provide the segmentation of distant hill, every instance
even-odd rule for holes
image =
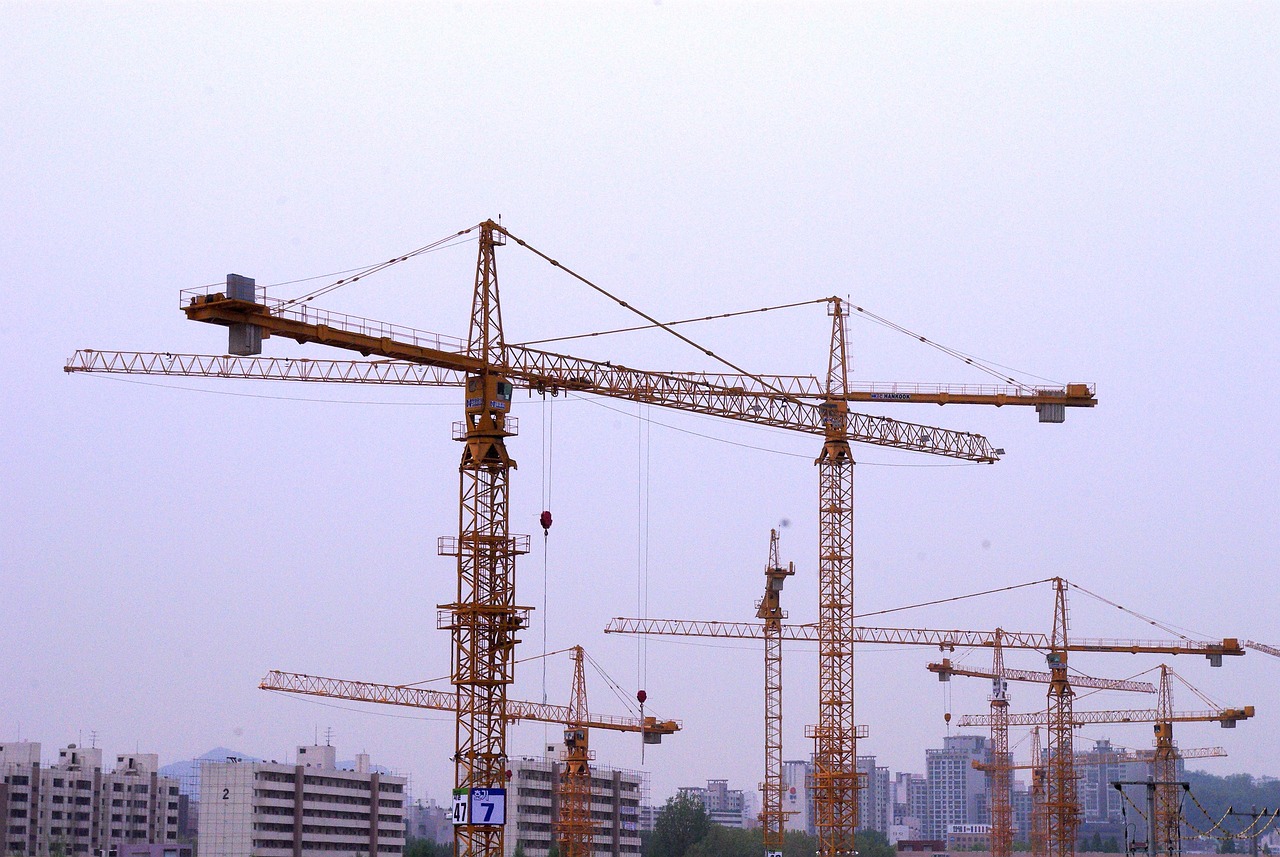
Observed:
[[[234,758],[242,761],[257,762],[262,760],[225,747],[216,747],[193,759],[175,762],[158,769],[161,775],[179,780],[181,793],[189,796],[194,800],[199,800],[199,764],[204,761],[222,762]]]

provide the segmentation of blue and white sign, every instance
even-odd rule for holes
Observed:
[[[499,788],[472,788],[470,795],[469,823],[474,826],[501,826],[505,824],[505,806],[506,798],[505,789]]]

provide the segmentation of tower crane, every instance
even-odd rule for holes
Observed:
[[[1171,857],[1180,851],[1179,811],[1176,789],[1173,784],[1176,772],[1177,750],[1173,742],[1173,724],[1177,722],[1217,722],[1224,728],[1235,728],[1237,723],[1255,716],[1255,707],[1221,708],[1207,711],[1177,712],[1172,710],[1171,669],[1162,663],[1159,695],[1156,709],[1110,710],[1072,713],[1069,727],[1106,723],[1150,722],[1155,725],[1155,748],[1151,758],[1153,778],[1156,783],[1155,825],[1163,852]],[[1057,713],[1051,707],[1047,712],[1007,715],[1009,726],[1040,726],[1050,724]],[[991,726],[991,715],[967,715],[960,718],[959,726]],[[1055,821],[1054,811],[1060,808],[1045,800],[1050,835]],[[1064,765],[1075,788],[1075,753]],[[1053,758],[1047,764],[1049,782],[1053,777]],[[1071,828],[1074,832],[1077,820],[1073,815]]]
[[[1044,767],[1039,725],[1031,728],[1031,760],[1029,764],[1011,765],[1010,770],[1029,770],[1031,774],[1031,784],[1030,851],[1034,857],[1044,857],[1046,820],[1044,802],[1046,772]],[[1152,762],[1154,751],[1134,751],[1104,754],[1088,753],[1077,753],[1075,761],[1076,767],[1095,764],[1110,764],[1130,762]],[[1182,758],[1207,758],[1224,757],[1228,754],[1222,747],[1192,748],[1180,752]]]
[[[752,375],[723,360],[736,374],[650,372],[513,345],[503,337],[495,250],[511,241],[690,345],[694,342],[610,294],[489,219],[449,238],[477,233],[479,246],[468,339],[464,340],[318,309],[306,299],[266,299],[252,278],[229,274],[225,286],[183,290],[181,308],[188,319],[228,327],[230,355],[249,357],[260,353],[262,338],[282,336],[454,373],[465,387],[464,421],[455,425],[454,438],[464,444],[459,470],[460,517],[457,536],[440,539],[439,553],[457,558],[457,585],[453,602],[442,605],[438,625],[452,631],[453,681],[457,695],[455,784],[461,789],[501,788],[506,754],[506,690],[514,678],[514,648],[530,612],[515,601],[514,568],[516,557],[528,551],[528,536],[509,532],[510,471],[516,466],[505,445],[518,428],[510,412],[513,383],[541,391],[578,391],[823,436],[819,458],[819,721],[808,731],[815,743],[814,798],[820,851],[825,857],[852,854],[857,811],[856,732],[853,723],[853,659],[847,636],[853,617],[852,441],[985,463],[997,461],[1000,454],[982,436],[850,412],[849,401],[1035,406],[1041,422],[1062,423],[1066,407],[1092,407],[1097,404],[1092,384],[984,389],[920,388],[861,394],[848,385],[844,301],[828,299],[832,325],[826,380],[807,385],[781,376]],[[455,828],[456,857],[499,857],[503,852],[503,828],[468,823]],[[138,371],[141,362],[166,375],[174,360],[101,361],[108,352],[76,352],[65,371]],[[222,368],[209,360],[188,362],[194,374],[219,374]],[[377,370],[355,369],[349,375],[372,383]],[[408,254],[370,268],[379,270],[417,255]],[[281,377],[297,377],[294,367],[276,367]]]
[[[782,567],[779,557],[779,538],[777,529],[770,531],[769,559],[765,569],[765,588],[763,596],[757,605],[757,618],[764,621],[764,699],[765,777],[761,787],[763,799],[760,816],[765,857],[781,857],[784,842],[785,814],[783,810],[782,747],[782,622],[788,615],[781,607],[780,598],[786,579],[795,573],[794,562]]]
[[[569,706],[508,700],[505,715],[506,722],[528,721],[554,723],[564,727],[564,748],[559,793],[559,809],[553,827],[565,857],[592,857],[594,832],[591,816],[591,762],[595,753],[590,748],[590,729],[598,729],[641,734],[644,743],[655,744],[681,729],[681,722],[648,716],[639,718],[592,714],[588,710],[584,664],[585,652],[580,645],[568,650],[575,665]],[[321,677],[273,670],[262,679],[259,687],[265,690],[444,711],[456,711],[458,695],[424,688]]]
[[[1045,802],[1047,773],[1043,763],[1043,753],[1040,735],[1040,726],[1031,729],[1031,754],[1032,774],[1031,795],[1032,801],[1030,831],[1029,830],[1030,846],[1033,857],[1045,857],[1047,841],[1047,822]]]
[[[1054,680],[1050,673],[1011,669],[1004,666],[1002,639],[1004,632],[998,627],[994,632],[992,668],[988,671],[960,668],[951,663],[950,659],[927,665],[929,670],[936,673],[940,681],[949,681],[953,674],[984,678],[991,680],[990,718],[991,763],[974,762],[975,767],[988,773],[991,826],[990,850],[993,857],[1010,857],[1013,848],[1012,763],[1009,747],[1008,699],[1008,681],[1013,680],[1049,683]],[[1073,680],[1077,686],[1088,686],[1101,689],[1155,693],[1157,689],[1151,683],[1080,676]]]
[[[1049,711],[1040,715],[1050,731],[1050,750],[1045,780],[1046,840],[1048,857],[1074,857],[1078,809],[1072,761],[1073,692],[1065,663],[1068,651],[1205,655],[1211,666],[1221,666],[1223,656],[1241,656],[1245,653],[1237,638],[1225,638],[1220,641],[1066,638],[1066,581],[1055,577],[1055,624],[1052,636],[1037,633],[870,627],[851,626],[846,639],[851,643],[866,643],[935,646],[942,650],[1000,646],[1004,649],[1049,650]],[[752,639],[763,638],[762,624],[652,619],[632,619],[619,617],[608,622],[606,633],[644,634]],[[813,625],[790,625],[783,627],[783,639],[822,640]],[[990,719],[970,725],[992,725]],[[1010,715],[1009,725],[1030,725],[1017,723]]]

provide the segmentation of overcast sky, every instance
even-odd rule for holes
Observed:
[[[434,549],[457,525],[456,391],[64,375],[62,364],[77,347],[223,354],[225,331],[184,320],[177,291],[240,273],[270,285],[357,267],[413,249],[489,217],[649,313],[672,320],[839,294],[932,339],[1045,379],[1097,383],[1099,407],[1041,426],[1030,409],[888,406],[890,416],[982,433],[1009,454],[995,466],[972,466],[874,448],[856,449],[856,603],[865,612],[1058,576],[1194,635],[1280,642],[1275,576],[1280,273],[1280,7],[1276,4],[654,4],[0,4],[0,212],[4,284],[0,531],[0,740],[41,740],[46,757],[95,730],[108,753],[139,748],[173,762],[219,745],[274,759],[332,726],[341,757],[360,751],[414,778],[417,793],[443,800],[452,784],[450,716],[317,703],[256,690],[267,668],[400,683],[447,675],[449,636],[436,628],[436,605],[452,599],[454,566]],[[642,682],[654,714],[683,719],[686,731],[645,752],[655,800],[714,776],[753,791],[762,777],[762,659],[759,646],[651,640],[642,659],[635,640],[600,633],[609,616],[649,615],[747,621],[761,590],[769,529],[786,519],[782,553],[798,567],[783,596],[793,622],[816,618],[816,440],[598,399],[535,399],[518,392],[512,529],[533,532],[548,489],[556,525],[518,565],[517,601],[537,608],[520,657],[583,643],[629,697]],[[950,700],[924,666],[937,652],[867,648],[858,654],[857,719],[871,728],[858,750],[895,770],[924,771],[924,750],[947,734],[942,715],[985,712],[986,684],[956,680]],[[1177,658],[1174,668],[1221,705],[1256,704],[1259,717],[1235,730],[1178,726],[1182,747],[1224,745],[1232,755],[1196,767],[1280,775],[1280,661],[1253,653],[1212,671],[1203,659]],[[464,242],[325,297],[325,307],[465,336],[476,244]],[[498,259],[509,341],[623,327],[634,319],[512,245]],[[685,333],[755,372],[823,373],[829,321],[818,306],[686,328]],[[982,382],[988,377],[883,327],[850,321],[855,380]],[[1046,586],[882,619],[907,625],[1049,630],[1052,596]],[[552,345],[569,353],[657,369],[715,369],[696,351],[648,334]],[[806,758],[817,706],[814,651],[794,645],[785,664],[785,757]],[[1073,634],[1146,638],[1164,633],[1075,592]],[[595,736],[600,763],[640,768],[638,738]],[[1160,662],[1128,655],[1077,659],[1086,672],[1129,677]],[[1150,746],[1148,725],[1082,730],[1133,748]],[[556,655],[545,670],[548,697],[568,699],[569,659]],[[537,753],[547,729],[523,724],[510,731],[512,753]],[[341,352],[269,339],[267,355],[342,358]],[[543,668],[522,664],[512,697],[541,698]],[[591,708],[621,714],[624,704],[592,673]],[[1043,706],[1042,687],[1013,687],[1015,712]],[[1150,699],[1093,697],[1078,707],[1149,706]],[[1042,669],[1035,652],[1008,663]],[[1206,707],[1182,691],[1177,708]]]

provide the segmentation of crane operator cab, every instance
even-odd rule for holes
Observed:
[[[484,416],[490,417],[496,427],[501,428],[504,416],[509,412],[513,393],[513,385],[506,379],[496,375],[487,374],[467,377],[465,408],[469,427],[480,427]]]

